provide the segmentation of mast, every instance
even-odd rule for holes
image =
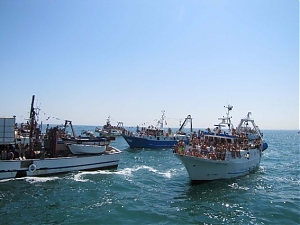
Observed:
[[[66,131],[67,125],[68,123],[70,125],[72,132],[74,138],[76,139],[77,137],[74,129],[72,123],[73,122],[69,120],[65,120],[64,131]]]
[[[162,110],[162,114],[163,113],[161,118],[157,123],[156,127],[160,129],[163,129],[163,126],[165,118],[165,113],[164,115],[165,111],[166,110]]]
[[[34,105],[35,95],[33,95],[32,98],[30,113],[30,137],[29,135],[30,140],[29,138],[30,144],[30,149],[29,147],[30,153],[33,149],[33,133],[35,116]]]
[[[190,132],[192,132],[193,131],[192,126],[192,119],[191,115],[188,115],[185,119],[183,123],[180,127],[178,131],[179,132],[183,132],[183,130],[187,123],[190,122]]]
[[[226,125],[228,126],[228,130],[231,131],[234,127],[231,121],[230,111],[233,109],[233,106],[229,105],[223,107],[226,108],[227,108],[226,116],[224,118],[224,116],[221,118],[219,118],[217,119],[222,121],[217,125],[214,126],[220,127]]]

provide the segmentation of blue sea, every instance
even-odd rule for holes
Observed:
[[[276,130],[264,130],[264,137],[270,147],[263,154],[260,167],[249,175],[235,179],[215,181],[197,185],[191,185],[188,175],[184,167],[174,156],[171,149],[130,149],[122,137],[118,137],[110,144],[123,151],[118,169],[112,170],[85,172],[76,172],[47,177],[36,177],[5,180],[0,182],[0,224],[147,224],[290,224],[300,224],[300,196],[299,137],[298,131]],[[87,126],[76,126],[77,131],[84,129],[93,131],[95,127]]]

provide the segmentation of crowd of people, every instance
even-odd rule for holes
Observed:
[[[13,160],[18,159],[16,160],[34,159],[35,157],[35,152],[29,150],[29,145],[27,144],[17,144],[13,145],[9,144],[11,145],[2,145],[0,151],[1,151],[0,160]]]
[[[258,139],[250,142],[246,135],[241,134],[234,137],[219,136],[209,135],[204,135],[204,132],[199,132],[200,135],[198,135],[194,132],[190,141],[186,143],[181,139],[175,147],[175,152],[179,154],[186,155],[215,160],[225,160],[227,154],[231,155],[232,158],[241,158],[241,150],[248,150],[260,147],[260,140]]]

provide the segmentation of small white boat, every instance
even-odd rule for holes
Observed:
[[[76,144],[72,143],[74,144],[67,144],[68,147],[73,154],[98,154],[102,153],[106,151],[106,145],[100,145],[82,144]]]
[[[229,115],[229,113],[233,106],[228,106],[227,116],[219,119],[223,121],[217,125],[212,133],[209,128],[205,131],[201,131],[192,138],[192,142],[186,146],[183,142],[179,142],[176,146],[174,152],[175,156],[183,163],[189,175],[191,182],[194,183],[212,180],[233,178],[245,175],[256,169],[259,165],[263,151],[268,147],[267,143],[263,140],[263,136],[258,127],[250,117],[250,112],[243,120],[242,118],[237,128],[235,130]],[[224,127],[228,127],[227,131],[221,129]],[[253,126],[250,130],[249,126]],[[248,132],[252,132],[250,136]]]

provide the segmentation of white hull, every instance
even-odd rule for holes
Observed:
[[[246,175],[247,174],[256,169],[259,165],[261,157],[261,152],[257,148],[252,150],[240,150],[241,157],[232,158],[230,153],[228,151],[225,160],[215,160],[187,155],[175,154],[176,157],[181,160],[185,167],[187,171],[192,182],[203,181],[215,180],[220,179],[228,179]],[[249,155],[246,154],[249,153]]]
[[[78,144],[93,145],[103,145],[107,142],[98,140],[86,138],[82,138],[80,139],[73,139],[67,140],[69,139],[64,139],[63,142],[65,144]]]
[[[106,145],[94,145],[86,144],[88,145],[82,144],[68,144],[67,146],[69,147],[70,151],[74,154],[99,154],[105,152],[106,148]]]
[[[83,170],[91,170],[111,168],[117,167],[121,156],[121,151],[109,146],[110,150],[105,152],[105,153],[97,155],[82,155],[65,157],[38,159],[14,160],[0,160],[0,180],[3,179],[13,178],[21,176],[42,176],[60,173]]]

